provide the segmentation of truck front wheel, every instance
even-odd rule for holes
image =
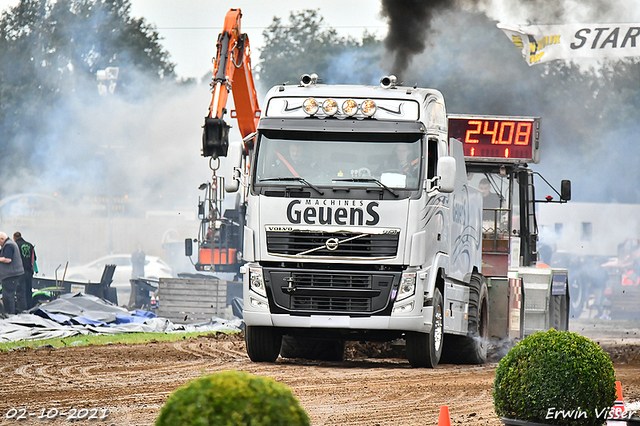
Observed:
[[[247,353],[250,359],[254,362],[275,362],[280,352],[282,340],[282,334],[273,327],[263,326],[247,326],[245,332],[245,340]]]
[[[436,288],[432,302],[433,309],[432,320],[432,329],[430,333],[408,332],[406,336],[406,345],[407,357],[412,367],[417,368],[423,367],[434,368],[438,365],[442,353],[443,343],[443,299],[439,289]]]

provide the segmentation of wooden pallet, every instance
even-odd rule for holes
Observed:
[[[218,279],[194,278],[160,278],[158,287],[159,305],[157,313],[159,317],[166,318],[178,324],[205,322],[214,317],[222,317],[226,308],[227,281]]]

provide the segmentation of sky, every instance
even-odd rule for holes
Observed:
[[[279,0],[238,0],[233,2],[214,0],[131,0],[133,18],[144,17],[147,23],[155,25],[162,38],[162,45],[171,55],[170,60],[177,65],[175,70],[178,77],[200,79],[212,71],[212,59],[214,55],[217,37],[221,31],[226,13],[232,8],[240,8],[242,12],[241,30],[248,35],[254,58],[263,43],[262,33],[272,23],[274,15],[281,18],[283,23],[288,22],[289,13],[309,9],[317,9],[327,25],[337,30],[340,35],[361,38],[365,29],[381,37],[385,35],[387,30],[386,20],[380,16],[380,0],[326,0],[322,2],[302,0],[295,2]],[[4,10],[18,4],[20,0],[0,0],[0,9]]]

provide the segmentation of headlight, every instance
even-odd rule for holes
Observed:
[[[317,113],[319,106],[318,102],[313,98],[307,98],[303,103],[302,107],[305,113],[309,115],[313,115]]]
[[[265,283],[264,284],[262,269],[258,268],[251,268],[249,278],[249,285],[251,290],[264,297],[267,297]]]
[[[411,296],[415,293],[416,283],[416,273],[404,273],[401,280],[398,292],[397,301],[405,299]]]
[[[414,301],[404,305],[394,307],[392,313],[398,314],[411,312],[414,308]]]
[[[264,302],[253,297],[250,297],[250,305],[255,308],[264,309],[268,309],[268,304]]]
[[[343,103],[342,108],[344,112],[347,116],[352,116],[356,114],[358,110],[358,106],[356,101],[352,99],[349,99],[344,102]]]
[[[374,115],[377,109],[375,102],[373,100],[367,99],[369,100],[366,100],[362,103],[361,108],[362,111],[365,116],[370,117]]]
[[[322,107],[323,111],[329,116],[331,116],[335,115],[338,109],[338,105],[336,101],[333,99],[327,99],[323,102]]]

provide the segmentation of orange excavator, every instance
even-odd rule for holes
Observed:
[[[211,85],[212,99],[204,125],[202,155],[211,158],[210,165],[213,171],[212,182],[201,185],[200,189],[204,190],[204,198],[199,201],[198,215],[201,222],[198,239],[198,260],[194,267],[200,271],[234,272],[238,275],[240,266],[244,263],[242,259],[242,251],[245,205],[238,199],[234,208],[223,211],[223,179],[215,173],[217,166],[213,166],[213,161],[227,156],[229,145],[229,126],[224,120],[229,92],[233,92],[235,108],[229,115],[237,120],[239,131],[243,140],[243,151],[246,155],[253,147],[253,136],[256,132],[260,113],[254,81],[251,69],[249,37],[241,32],[240,22],[242,14],[240,9],[232,9],[226,14],[223,31],[219,35]],[[191,240],[187,240],[186,253],[191,256]]]
[[[215,158],[227,156],[229,141],[229,126],[224,120],[229,92],[233,91],[234,102],[236,110],[231,111],[231,117],[237,119],[239,131],[243,139],[256,132],[260,113],[254,81],[251,69],[249,37],[241,32],[240,22],[242,14],[240,9],[230,9],[225,18],[223,31],[219,34],[217,44],[217,54],[214,62],[213,77],[211,85],[213,97],[209,109],[209,115],[205,118],[202,156]]]

